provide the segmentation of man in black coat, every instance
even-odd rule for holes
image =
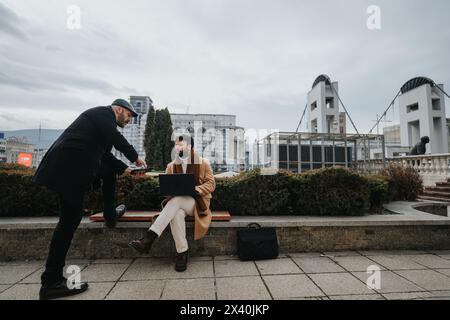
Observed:
[[[88,287],[87,283],[78,284],[73,288],[67,285],[67,280],[62,276],[66,256],[74,234],[83,216],[82,206],[85,192],[91,189],[93,184],[99,178],[103,180],[104,209],[105,223],[110,226],[114,226],[117,218],[114,203],[115,184],[116,176],[131,171],[126,164],[114,157],[111,151],[113,147],[125,155],[128,160],[140,167],[146,167],[145,162],[139,158],[135,149],[127,141],[117,129],[117,125],[123,128],[137,114],[131,104],[122,99],[118,99],[110,106],[101,106],[90,109],[82,113],[61,135],[53,144],[43,158],[34,176],[35,182],[57,192],[59,196],[60,206],[60,217],[51,241],[45,270],[41,277],[42,286],[40,292],[40,299],[49,299],[76,294],[85,291]]]

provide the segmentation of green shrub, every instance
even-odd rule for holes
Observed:
[[[15,174],[15,173],[19,174],[28,175],[33,175],[34,173],[34,169],[18,164],[4,163],[0,163],[0,172],[11,174]]]
[[[377,175],[372,176],[368,175],[366,178],[368,182],[369,190],[370,194],[369,197],[370,207],[370,211],[373,212],[378,213],[382,211],[382,205],[387,202],[391,201],[392,197],[390,192],[389,183],[389,179],[387,176]]]
[[[228,210],[234,215],[239,215],[252,216],[263,215],[284,214],[288,213],[289,195],[289,186],[290,174],[286,172],[280,172],[275,175],[261,175],[259,169],[245,173],[243,173],[238,176],[217,182],[216,190],[213,197],[212,208],[216,210]]]
[[[328,168],[317,170],[294,176],[291,183],[291,208],[300,215],[359,215],[364,214],[368,207],[369,201],[369,193],[368,182],[364,177],[349,170],[340,168]]]
[[[279,215],[331,215],[335,216],[350,215],[360,215],[370,211],[377,211],[388,201],[392,188],[398,188],[400,184],[391,180],[397,179],[399,175],[363,176],[346,169],[338,168],[327,168],[300,174],[294,174],[282,171],[274,175],[261,175],[259,170],[250,171],[231,178],[215,180],[217,185],[211,204],[212,210],[228,210],[234,216]],[[54,216],[58,214],[58,198],[55,193],[32,183],[33,171],[29,169],[8,167],[6,170],[0,169],[0,217],[24,216]],[[160,210],[160,204],[163,198],[159,194],[158,178],[124,175],[117,180],[117,203],[126,203],[128,210]],[[101,190],[87,192],[84,205],[90,213],[102,211],[102,205]]]
[[[42,187],[36,185],[32,180],[32,174],[26,170],[24,174],[15,170],[11,170],[7,171],[0,171],[0,217],[37,216],[53,216],[58,214],[58,200],[56,195],[52,192]]]

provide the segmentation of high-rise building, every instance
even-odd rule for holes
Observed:
[[[444,88],[443,85],[435,85],[434,81],[427,78],[420,77],[409,80],[402,86],[399,98],[401,145],[405,147],[412,147],[420,141],[421,137],[426,136],[430,137],[430,142],[427,147],[426,153],[437,154],[448,153],[448,132],[445,105],[445,97],[443,92]]]
[[[307,96],[309,117],[309,123],[310,131],[314,133],[320,133],[345,134],[346,132],[345,113],[339,113],[338,82],[332,82],[328,76],[324,75],[320,75],[314,82],[311,91],[309,91]]]
[[[0,133],[0,163],[3,163],[7,161],[6,152],[6,145],[7,141],[6,141],[4,133]]]
[[[150,97],[146,96],[130,96],[130,102],[134,107],[137,113],[142,114],[147,114],[150,108],[153,104],[153,102]]]
[[[130,96],[130,102],[133,106],[138,114],[138,116],[131,119],[130,123],[123,128],[118,128],[119,130],[131,145],[133,145],[141,159],[145,159],[144,138],[146,122],[147,118],[147,114],[151,106],[153,106],[153,102],[150,97],[146,96]],[[117,150],[113,149],[113,153],[117,158],[121,160],[125,163],[131,166],[131,164],[125,156]]]

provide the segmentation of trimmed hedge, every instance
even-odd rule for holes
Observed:
[[[399,175],[364,176],[343,168],[327,168],[298,174],[281,171],[274,175],[262,175],[256,170],[241,174],[236,177],[216,180],[217,184],[211,204],[213,210],[228,210],[234,216],[288,215],[341,216],[361,215],[382,210],[382,204],[394,199],[390,195],[406,195],[410,198],[397,200],[411,200],[412,192],[403,193],[394,189],[405,186],[393,180]],[[57,195],[43,187],[36,186],[32,181],[33,170],[21,167],[0,165],[0,217],[53,216],[58,214]],[[126,204],[130,210],[160,210],[160,204],[163,198],[159,194],[159,185],[157,178],[125,175],[118,178],[117,187],[117,202]],[[102,211],[102,202],[100,189],[87,193],[85,200],[86,214]],[[421,185],[421,181],[416,181],[415,186]]]
[[[292,202],[293,208],[301,208],[301,215],[361,215],[365,213],[370,206],[370,193],[368,180],[364,177],[348,170],[342,169],[333,168],[329,169],[324,169],[295,176],[292,185]]]

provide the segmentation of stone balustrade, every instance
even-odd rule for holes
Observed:
[[[433,185],[437,182],[442,182],[450,178],[450,154],[434,154],[432,155],[428,154],[428,155],[396,157],[383,160],[381,159],[369,160],[365,161],[361,160],[356,163],[356,168],[358,172],[369,174],[378,174],[382,169],[391,164],[396,165],[400,165],[404,167],[410,167],[418,171],[424,179],[424,186],[429,186]]]

